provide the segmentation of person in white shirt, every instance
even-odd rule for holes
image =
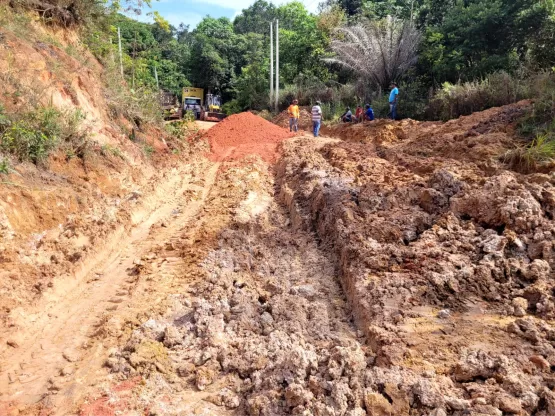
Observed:
[[[321,126],[322,116],[321,102],[317,100],[316,104],[312,108],[312,115],[313,129],[314,137],[318,137],[319,135],[319,131]]]

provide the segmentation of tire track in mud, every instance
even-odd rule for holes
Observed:
[[[158,207],[147,219],[136,226],[129,236],[121,238],[92,261],[96,264],[88,276],[65,296],[50,303],[46,313],[28,329],[16,349],[6,351],[0,358],[0,414],[3,401],[6,409],[34,407],[30,414],[43,406],[54,410],[54,414],[66,415],[72,411],[97,377],[103,374],[102,366],[106,356],[106,349],[115,342],[125,328],[140,314],[162,305],[170,291],[174,289],[176,278],[181,277],[182,259],[176,249],[184,229],[191,225],[191,220],[201,211],[216,178],[219,164],[210,164],[200,177],[182,177],[177,170],[171,194],[162,194],[157,203]],[[149,271],[156,270],[156,280],[143,277]]]
[[[195,261],[187,261],[184,274],[195,277],[181,291],[172,308],[163,316],[151,316],[108,361],[115,378],[142,376],[146,384],[140,390],[140,402],[134,403],[135,409],[147,402],[153,414],[269,415],[304,414],[346,414],[353,416],[364,414],[363,370],[373,361],[361,333],[355,327],[333,263],[310,233],[297,227],[274,193],[275,185],[267,165],[254,158],[240,164],[224,164],[188,246],[183,246],[185,258],[195,251]],[[95,415],[95,405],[92,401],[84,414]],[[124,400],[115,393],[114,406]]]

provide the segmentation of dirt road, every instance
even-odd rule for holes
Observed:
[[[131,234],[124,233],[86,266],[81,280],[68,292],[49,299],[42,314],[2,352],[2,390],[0,414],[15,415],[143,416],[219,415],[242,416],[312,415],[316,416],[449,415],[457,416],[546,415],[555,414],[552,371],[555,361],[552,278],[555,188],[548,175],[517,176],[492,159],[510,138],[499,130],[513,112],[507,108],[452,123],[422,126],[425,136],[418,136],[412,122],[374,124],[375,134],[345,141],[299,137],[280,142],[281,156],[275,165],[255,155],[234,158],[236,148],[229,146],[214,162],[200,154],[186,174],[177,168],[151,199],[149,215],[138,216]],[[415,141],[433,156],[413,155]],[[482,131],[461,144],[461,131]],[[459,151],[462,145],[476,149],[475,153]],[[493,205],[495,216],[480,208]],[[358,126],[352,127],[356,134],[367,134]],[[479,164],[478,151],[488,163]],[[512,207],[516,197],[521,208]]]
[[[364,361],[364,355],[332,264],[320,251],[312,235],[295,228],[274,194],[273,178],[267,164],[256,158],[240,165],[213,163],[205,160],[196,177],[175,174],[152,200],[158,207],[134,228],[130,235],[123,235],[89,265],[90,272],[68,293],[50,301],[45,310],[3,355],[1,399],[7,411],[21,410],[23,414],[46,409],[56,415],[66,415],[76,411],[85,396],[98,394],[98,388],[106,379],[105,361],[115,374],[110,376],[114,383],[123,375],[141,375],[149,384],[149,403],[156,405],[164,395],[166,405],[180,411],[211,412],[205,414],[228,414],[215,401],[226,401],[229,409],[238,407],[237,397],[228,387],[243,383],[237,373],[279,372],[286,368],[293,379],[300,367],[315,366],[335,348],[350,348]],[[210,316],[196,317],[195,321],[206,319],[206,331],[197,333],[186,353],[180,348],[170,352],[171,363],[157,363],[156,355],[133,359],[142,363],[135,369],[130,367],[123,351],[140,349],[119,344],[131,335],[131,341],[145,346],[154,332],[153,341],[160,340],[160,329],[165,336],[164,345],[168,345],[168,333],[183,331],[188,314],[204,314],[208,311]],[[151,373],[166,366],[178,369],[181,380],[169,379],[180,388],[165,389]],[[106,402],[101,398],[82,407],[83,414],[101,414]],[[228,371],[217,370],[209,356],[215,357],[227,353]],[[204,361],[207,380],[196,370],[185,370],[196,360]],[[226,321],[235,327],[233,336],[219,332],[225,316]],[[256,394],[250,406],[266,406]],[[260,397],[267,396],[267,388],[261,385],[256,388]],[[265,338],[270,333],[274,334],[273,347]],[[126,402],[126,408],[136,408],[137,402]],[[270,369],[269,362],[274,362],[276,368]],[[183,346],[181,340],[172,346]]]
[[[36,403],[57,409],[55,414],[64,414],[78,402],[89,384],[93,383],[106,357],[106,349],[115,343],[125,323],[136,319],[138,313],[147,313],[156,308],[173,288],[180,269],[182,259],[173,247],[174,241],[181,239],[185,227],[194,227],[192,220],[201,210],[214,182],[219,165],[201,162],[194,171],[175,170],[168,175],[167,180],[146,202],[149,213],[136,213],[139,220],[129,235],[121,230],[96,257],[82,267],[83,272],[65,285],[57,287],[56,293],[36,307],[36,313],[30,312],[32,324],[18,334],[8,333],[2,335],[8,342],[8,348],[1,352],[0,401],[29,405]],[[157,275],[156,281],[142,279],[141,274],[147,264]]]

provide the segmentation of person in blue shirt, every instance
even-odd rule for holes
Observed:
[[[369,121],[373,121],[375,118],[373,110],[370,105],[371,104],[366,104],[365,107],[366,108],[365,113],[365,120]]]
[[[391,85],[392,90],[391,90],[389,99],[390,111],[390,115],[391,119],[395,120],[397,117],[397,110],[398,96],[399,92],[398,87],[396,83],[392,82]]]

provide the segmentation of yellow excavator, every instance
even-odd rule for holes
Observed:
[[[226,114],[222,112],[221,107],[221,97],[218,95],[216,95],[209,93],[206,96],[206,102],[205,109],[204,113],[201,113],[201,119],[208,121],[220,121],[226,117]]]
[[[209,93],[206,94],[206,101],[204,98],[204,91],[202,88],[186,87],[183,90],[183,112],[191,111],[195,114],[195,118],[206,121],[220,121],[227,116],[221,111],[221,96]]]

